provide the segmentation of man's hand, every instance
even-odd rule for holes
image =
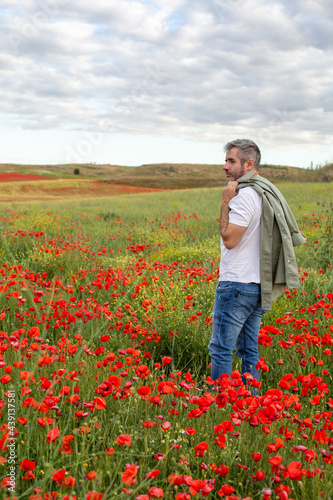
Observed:
[[[228,204],[232,198],[236,196],[238,194],[236,191],[237,185],[238,187],[238,182],[236,181],[229,181],[225,189],[223,190],[222,195],[222,202]]]

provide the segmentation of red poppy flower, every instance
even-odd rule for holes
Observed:
[[[223,393],[221,393],[217,395],[216,399],[216,403],[219,408],[224,408],[228,401],[228,395]]]
[[[226,477],[226,476],[229,472],[229,467],[223,464],[219,465],[214,471],[217,475],[218,474],[222,477]]]
[[[162,430],[166,432],[167,431],[171,428],[171,423],[167,421],[161,424],[159,424]]]
[[[188,493],[184,492],[180,492],[182,493],[177,493],[175,496],[175,500],[191,500],[191,496]]]
[[[192,480],[191,483],[189,490],[189,492],[192,494],[190,495],[195,495],[201,491],[206,485],[207,484],[206,480]]]
[[[142,386],[137,389],[137,394],[141,396],[145,396],[151,393],[151,388],[147,386]]]
[[[155,469],[147,473],[145,477],[148,479],[153,479],[157,478],[160,472],[160,471]]]
[[[156,426],[157,424],[156,422],[150,421],[145,421],[147,422],[142,422],[142,425],[147,428],[152,428]]]
[[[195,446],[195,456],[203,457],[205,452],[208,450],[208,444],[204,441]]]
[[[221,433],[226,434],[224,433],[231,432],[234,430],[234,427],[231,421],[227,420],[225,421],[224,421],[220,424],[214,426],[214,432],[218,434]]]
[[[7,374],[5,375],[3,375],[0,379],[0,383],[7,384],[11,381],[11,376]]]
[[[194,409],[189,412],[188,414],[188,418],[191,419],[195,418],[199,418],[204,414],[204,410],[203,410],[199,408],[198,409]]]
[[[235,489],[230,485],[226,484],[221,487],[221,488],[218,492],[219,496],[230,495],[233,493],[234,493]]]
[[[249,424],[253,427],[255,427],[259,425],[259,421],[256,415],[255,416],[254,414],[250,416],[249,420]]]
[[[19,369],[23,367],[24,365],[25,364],[21,361],[17,361],[13,363],[13,366],[19,368]]]
[[[224,449],[226,446],[226,440],[227,440],[225,435],[222,434],[215,438],[214,441],[221,449]]]
[[[114,375],[112,375],[108,377],[107,381],[109,382],[116,387],[120,387],[121,383],[121,379],[118,377]]]
[[[252,475],[252,482],[261,481],[265,478],[265,472],[258,470],[257,469],[255,477],[254,475],[253,477]]]
[[[110,340],[111,337],[109,335],[105,335],[101,337],[100,340],[101,343],[106,342],[109,340]]]
[[[279,467],[282,461],[282,457],[277,455],[278,456],[274,456],[269,459],[268,460],[269,463],[271,463],[271,468],[274,473]]]
[[[58,426],[56,426],[48,432],[47,437],[47,443],[51,443],[55,442],[55,441],[59,436],[59,431]]]
[[[86,494],[86,500],[102,500],[103,496],[104,496],[103,493],[99,493],[95,491],[93,491]]]
[[[150,488],[148,492],[148,496],[151,498],[162,498],[164,494],[164,493],[163,489],[156,487],[154,487],[154,486]]]
[[[175,390],[176,386],[176,384],[170,381],[164,381],[160,383],[159,383],[157,387],[158,392],[162,394],[170,394]]]
[[[61,486],[66,486],[64,487],[70,488],[74,487],[76,484],[76,480],[75,478],[71,476],[67,476],[66,479],[65,477],[61,483]]]
[[[75,395],[71,395],[68,399],[67,397],[66,402],[72,403],[73,404],[79,400],[80,398],[81,397],[77,394],[73,394]]]
[[[285,478],[289,477],[291,479],[298,480],[302,479],[303,473],[302,468],[302,464],[299,462],[291,462],[283,473],[283,477]]]
[[[52,480],[55,481],[60,481],[65,477],[66,471],[67,470],[63,469],[61,470],[56,470],[52,472]]]
[[[165,366],[171,363],[171,357],[167,356],[163,356],[165,357],[162,357],[162,366]]]
[[[32,471],[35,469],[36,463],[36,462],[25,459],[19,463],[20,469],[26,471]]]
[[[311,463],[312,461],[317,459],[317,455],[315,451],[310,449],[309,449],[305,451],[304,456],[304,457],[307,462]]]
[[[28,471],[21,477],[25,480],[29,481],[36,478],[36,477],[33,473],[32,471]]]
[[[313,439],[320,442],[321,443],[326,443],[328,442],[328,438],[326,432],[323,430],[316,430],[314,435]]]
[[[131,440],[131,436],[127,434],[120,434],[116,439],[116,443],[121,446],[125,445],[130,446],[132,446]]]
[[[55,419],[53,419],[49,417],[42,417],[37,419],[37,423],[42,427],[45,427],[47,425],[51,425],[54,420]]]
[[[35,326],[31,327],[28,331],[29,338],[30,337],[35,337],[39,336],[40,331],[38,327]]]
[[[11,478],[11,477],[7,476],[9,477],[5,477],[1,480],[0,487],[2,489],[8,489],[12,487],[13,485],[15,488],[15,481],[13,482]]]
[[[135,483],[139,466],[138,466],[131,464],[126,466],[126,470],[122,473],[122,480],[126,485],[130,485]]]
[[[193,427],[189,428],[186,428],[185,431],[187,435],[191,436],[195,435],[196,431]]]
[[[183,476],[175,473],[174,474],[170,474],[168,478],[168,481],[173,484],[178,486],[182,484],[183,482]]]
[[[110,447],[105,450],[105,454],[109,456],[112,456],[115,452],[114,448]]]
[[[105,399],[102,397],[95,397],[93,401],[95,409],[101,410],[105,409],[106,403]]]
[[[97,476],[97,472],[95,471],[89,471],[85,476],[86,479],[91,480],[95,480]]]

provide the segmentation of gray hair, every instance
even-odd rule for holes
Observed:
[[[238,148],[237,155],[241,161],[241,165],[244,165],[245,162],[251,158],[254,160],[254,167],[258,170],[260,165],[261,155],[259,147],[251,140],[247,139],[237,139],[227,143],[224,147],[225,153],[234,147]]]

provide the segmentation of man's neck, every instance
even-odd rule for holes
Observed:
[[[241,182],[244,181],[246,182],[250,180],[251,178],[259,175],[258,170],[254,169],[249,171],[242,176],[237,179],[237,182]]]

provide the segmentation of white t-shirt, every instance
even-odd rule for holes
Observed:
[[[262,207],[262,199],[260,195],[250,187],[246,187],[239,190],[238,194],[230,200],[229,205],[230,210],[229,215],[229,222],[233,224],[247,228],[240,242],[233,248],[229,250],[225,247],[221,237],[221,258],[219,272],[219,281],[228,281],[246,283],[260,283],[260,222]]]

